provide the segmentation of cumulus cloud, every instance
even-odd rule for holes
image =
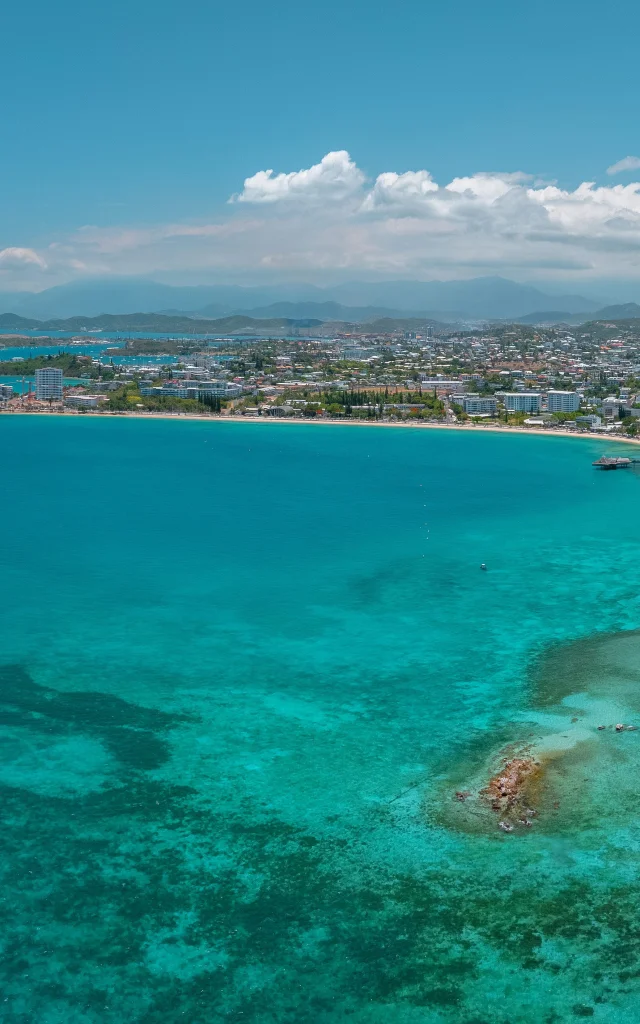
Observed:
[[[40,255],[34,250],[29,248],[13,247],[8,247],[0,250],[0,269],[20,269],[30,265],[39,267],[41,269],[46,269],[47,265]]]
[[[632,171],[640,169],[640,158],[635,156],[628,156],[607,168],[607,174],[614,175],[627,171]]]
[[[366,274],[423,277],[457,277],[489,272],[531,278],[557,276],[577,287],[584,278],[623,276],[640,280],[640,182],[625,184],[582,182],[570,189],[544,183],[523,172],[478,172],[438,182],[428,169],[386,171],[370,179],[345,150],[327,154],[320,162],[306,169],[276,174],[273,170],[260,171],[245,180],[243,189],[219,217],[203,222],[84,227],[47,248],[48,275],[99,274],[233,274],[235,278],[265,274],[321,280],[325,275]],[[12,249],[0,253],[0,266],[31,266],[35,274],[45,263],[34,250]]]
[[[364,183],[365,176],[351,159],[349,153],[344,150],[327,153],[319,163],[307,169],[286,173],[274,174],[272,169],[258,172],[245,180],[242,192],[231,197],[231,202],[252,203],[259,204],[296,201],[301,200],[305,202],[342,199],[358,191]]]
[[[366,196],[363,203],[363,210],[367,211],[415,208],[421,204],[425,197],[438,190],[439,186],[435,183],[428,171],[411,171],[400,174],[393,172],[385,172],[378,176],[373,187]]]

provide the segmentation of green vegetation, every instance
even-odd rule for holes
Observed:
[[[311,417],[324,410],[331,416],[376,419],[386,416],[408,418],[444,418],[444,403],[431,393],[424,393],[407,391],[390,394],[389,388],[368,390],[360,389],[346,390],[342,389],[326,390],[319,394],[311,390],[296,390],[295,394],[281,395],[276,401],[275,405],[298,405],[303,415]],[[307,405],[300,405],[305,400]]]
[[[142,338],[127,339],[125,347],[115,347],[106,349],[103,354],[106,357],[120,356],[125,355],[129,356],[146,355],[194,355],[202,349],[202,343],[176,339],[161,340]]]
[[[335,409],[343,411],[345,416],[356,415],[358,409],[364,407],[374,407],[381,415],[387,405],[413,405],[417,414],[421,414],[430,418],[444,416],[444,403],[431,393],[414,392],[410,391],[390,394],[389,388],[383,390],[337,390],[325,391],[321,397],[321,401],[326,410]]]
[[[201,401],[193,399],[184,399],[172,396],[142,396],[136,384],[131,384],[111,393],[106,406],[108,412],[129,412],[142,410],[152,412],[211,414],[219,414],[226,404],[219,397],[207,396]]]
[[[463,422],[469,420],[469,416],[464,410],[462,406],[457,403],[452,403],[451,408],[459,422]]]
[[[92,379],[101,376],[103,380],[113,377],[113,372],[108,370],[101,372],[98,367],[93,366],[90,357],[66,353],[62,353],[58,355],[48,355],[38,356],[18,362],[0,362],[0,375],[17,376],[32,376],[37,369],[45,367],[56,367],[62,369],[64,377],[78,377],[88,374]]]
[[[579,410],[574,412],[556,412],[552,414],[553,418],[556,422],[563,423],[571,421],[575,421],[578,417],[584,415],[584,412]]]

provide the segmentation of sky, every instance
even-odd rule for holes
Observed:
[[[493,274],[580,291],[640,282],[640,149],[637,56],[640,5],[624,0],[607,4],[543,0],[535,5],[461,0],[455,5],[406,0],[390,5],[368,0],[327,0],[321,5],[295,3],[110,0],[108,4],[34,0],[28,5],[1,5],[2,63],[0,167],[0,290],[41,289],[67,281],[117,275],[140,275],[177,283],[238,282],[303,279],[318,284],[357,278],[449,279]]]

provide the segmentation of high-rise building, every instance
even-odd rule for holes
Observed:
[[[61,400],[63,396],[63,373],[62,369],[54,367],[46,367],[35,370],[36,387],[36,396],[38,400]]]
[[[577,392],[558,390],[549,390],[547,399],[548,403],[548,410],[550,413],[559,412],[565,413],[578,411],[580,407],[580,396]]]
[[[491,396],[481,396],[477,394],[465,394],[458,396],[452,396],[452,402],[461,406],[466,414],[473,415],[486,415],[495,416],[497,412],[497,399]]]
[[[536,413],[540,411],[541,405],[541,397],[539,393],[525,392],[514,392],[512,393],[503,393],[503,398],[506,409],[510,412]]]

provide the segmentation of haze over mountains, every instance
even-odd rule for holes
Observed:
[[[483,277],[462,281],[413,281],[349,282],[326,288],[305,284],[284,284],[265,287],[242,287],[237,285],[173,286],[142,278],[95,279],[59,286],[36,293],[0,293],[0,313],[12,313],[41,320],[145,312],[159,312],[214,319],[237,314],[263,319],[275,318],[332,320],[362,322],[385,317],[397,318],[418,317],[450,322],[463,319],[517,319],[551,310],[563,313],[560,318],[595,312],[602,304],[579,295],[550,295],[534,287],[498,277]]]
[[[564,310],[552,310],[532,313],[526,316],[518,318],[518,322],[526,324],[562,323],[575,324],[583,323],[587,317],[583,314],[572,314]],[[589,315],[588,319],[607,320],[635,319],[640,317],[640,305],[634,302],[609,305],[594,311]]]

